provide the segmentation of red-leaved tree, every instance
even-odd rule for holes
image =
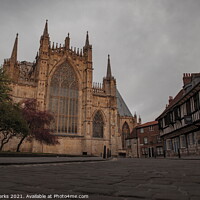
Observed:
[[[29,127],[29,131],[28,134],[22,134],[20,138],[20,141],[17,147],[17,152],[21,151],[20,150],[20,147],[23,142],[25,139],[26,137],[30,142],[33,138],[34,139],[40,142],[48,145],[52,145],[59,144],[57,137],[51,133],[50,126],[51,123],[54,119],[53,115],[46,111],[38,111],[36,102],[37,103],[35,99],[28,99],[24,101],[22,105],[22,113],[24,117],[25,121],[26,120]]]

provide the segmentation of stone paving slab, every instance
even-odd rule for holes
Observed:
[[[0,185],[0,195],[4,194],[8,195],[13,194],[20,194],[25,198],[27,194],[41,194],[52,195],[56,194],[73,195],[88,195],[88,198],[82,198],[80,199],[99,200],[133,200],[137,199],[152,200],[200,200],[200,172],[199,168],[200,164],[200,160],[185,160],[151,159],[116,159],[103,162],[82,162],[60,163],[55,163],[31,165],[0,165],[0,176],[2,181]],[[75,198],[61,198],[64,200]],[[45,200],[48,198],[40,198],[40,200]],[[50,198],[54,200],[59,198]]]

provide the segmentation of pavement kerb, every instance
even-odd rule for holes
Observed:
[[[15,162],[11,163],[13,162],[8,162],[0,163],[0,166],[4,166],[17,165],[34,165],[41,164],[39,165],[44,164],[54,164],[58,163],[56,164],[73,163],[88,162],[99,162],[99,161],[103,162],[107,161],[116,160],[113,158],[110,158],[106,159],[102,159],[96,160],[92,159],[88,160],[73,160],[59,161],[55,161],[39,162]]]

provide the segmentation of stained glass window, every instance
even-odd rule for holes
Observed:
[[[130,135],[130,131],[129,126],[126,121],[123,125],[122,130],[122,149],[125,149],[126,148],[126,144],[125,139]]]
[[[103,138],[103,135],[104,123],[102,115],[100,111],[97,111],[94,117],[93,122],[93,137]]]
[[[51,127],[55,133],[59,134],[68,133],[72,134],[77,132],[78,110],[78,82],[74,70],[71,66],[66,63],[62,63],[54,73],[51,80],[50,87],[49,106],[49,110],[53,113],[55,120]]]

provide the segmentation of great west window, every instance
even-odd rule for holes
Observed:
[[[70,133],[70,134],[77,133],[78,110],[78,83],[74,70],[71,66],[66,63],[62,63],[64,64],[60,65],[53,75],[50,84],[49,106],[49,112],[50,110],[53,114],[55,119],[53,125],[52,123],[51,127],[55,133],[59,134],[63,134]]]

